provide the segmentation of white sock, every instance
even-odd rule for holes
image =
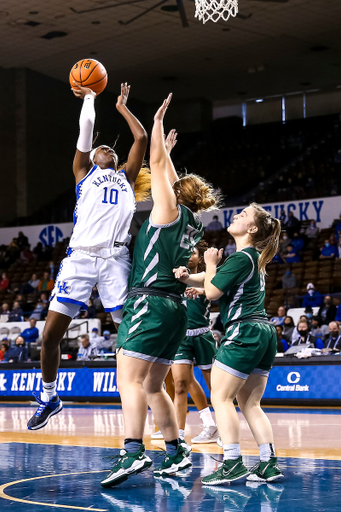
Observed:
[[[228,445],[223,445],[224,457],[223,455],[224,460],[236,460],[241,454],[240,444],[226,444]]]
[[[267,443],[259,446],[260,458],[261,461],[269,461],[270,458],[276,456],[275,453],[275,449],[273,444],[269,443]]]
[[[206,408],[199,411],[199,414],[205,428],[206,427],[216,426],[215,422],[214,422],[212,414],[209,407],[206,407]]]
[[[51,400],[56,393],[56,384],[57,380],[54,381],[49,383],[47,383],[43,381],[42,380],[43,390],[41,394],[41,400],[44,400],[42,401],[47,402]]]
[[[179,429],[179,438],[182,440],[186,439],[185,438],[185,430],[183,429]]]

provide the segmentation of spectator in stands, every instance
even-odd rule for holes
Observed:
[[[319,307],[322,305],[323,301],[323,297],[320,292],[316,291],[313,283],[308,283],[307,288],[307,294],[304,296],[302,306],[304,308],[308,306],[313,307]]]
[[[311,326],[311,334],[315,336],[319,337],[324,341],[329,334],[329,329],[327,325],[322,325],[320,320],[318,316],[314,316],[312,317]]]
[[[38,290],[41,291],[45,290],[48,291],[52,291],[52,290],[54,286],[54,280],[50,278],[50,276],[49,272],[44,272],[43,277],[43,279],[41,279],[38,286]]]
[[[338,244],[338,242],[336,238],[334,233],[331,233],[329,237],[329,243],[335,247],[336,248]]]
[[[20,255],[20,251],[19,247],[17,243],[17,239],[15,238],[13,238],[9,245],[7,249],[7,253],[9,257],[9,262],[10,264],[15,262],[19,256]]]
[[[94,357],[98,356],[98,351],[97,346],[90,342],[89,335],[85,334],[80,337],[81,341],[81,345],[78,351],[77,358],[78,359],[85,360],[89,360]]]
[[[41,320],[44,309],[48,310],[47,309],[42,301],[39,299],[35,306],[35,307],[32,313],[29,318],[30,320],[32,319]]]
[[[280,239],[279,248],[280,254],[285,256],[287,252],[288,245],[292,244],[291,243],[291,240],[286,233],[283,233],[283,234]]]
[[[205,229],[205,231],[219,231],[223,229],[223,227],[221,223],[218,219],[218,216],[216,215],[214,216],[213,217],[213,221],[210,222]]]
[[[34,258],[34,257],[29,245],[25,246],[24,247],[20,253],[20,259],[23,263],[27,264],[32,262]]]
[[[58,273],[58,266],[55,265],[54,261],[50,261],[49,263],[50,273],[50,279],[55,280],[56,277]]]
[[[292,341],[292,337],[295,326],[293,318],[290,316],[286,316],[284,320],[283,327],[283,332],[282,334],[283,336],[286,340],[289,345],[291,345]]]
[[[324,352],[340,352],[341,350],[341,339],[340,330],[338,322],[333,321],[329,323],[329,335],[327,339],[325,341],[325,345]]]
[[[287,289],[296,288],[297,282],[295,274],[294,273],[293,274],[290,266],[288,266],[285,274],[283,275],[282,280],[282,285],[283,289]]]
[[[220,348],[222,337],[223,336],[221,332],[217,330],[213,330],[211,331],[216,344],[217,349],[219,346]]]
[[[5,360],[6,354],[9,349],[9,343],[7,342],[7,338],[6,340],[2,340],[1,344],[0,353],[0,361],[4,362],[3,361]]]
[[[292,240],[292,245],[294,249],[294,250],[298,252],[303,250],[304,246],[304,240],[301,235],[297,232],[295,232],[293,237]]]
[[[329,325],[329,323],[335,320],[336,312],[336,307],[332,302],[331,296],[330,295],[326,295],[324,299],[324,303],[321,306],[319,310],[318,315],[320,319],[322,325]]]
[[[19,249],[23,249],[25,246],[29,245],[28,238],[24,235],[22,231],[21,231],[18,233],[17,244],[19,248]]]
[[[288,219],[286,224],[286,228],[289,236],[292,237],[294,233],[298,231],[299,229],[300,224],[299,220],[295,217],[293,212],[291,211],[289,211],[288,215]]]
[[[87,310],[81,309],[79,311],[75,318],[86,319],[84,318],[92,319],[97,317],[96,312],[96,310],[91,299],[89,299],[89,305]]]
[[[325,240],[325,245],[320,249],[321,251],[321,255],[320,253],[319,259],[323,260],[324,259],[335,259],[336,255],[337,255],[337,251],[335,246],[331,244],[329,240]]]
[[[96,311],[97,312],[101,311],[102,307],[102,305],[97,288],[95,285],[92,290],[91,298],[95,307]]]
[[[9,286],[9,279],[7,277],[6,273],[2,273],[2,277],[0,283],[0,290],[6,290]]]
[[[26,343],[30,343],[35,342],[39,337],[39,331],[36,325],[37,320],[34,318],[30,318],[29,323],[30,323],[30,327],[25,329],[21,332],[21,336],[22,336]]]
[[[337,313],[336,311],[335,321],[341,322],[341,305],[340,303],[337,307]]]
[[[339,258],[340,260],[341,256],[341,237],[339,237],[337,247],[336,246],[337,251],[336,258]]]
[[[43,259],[43,246],[41,242],[38,242],[35,248],[33,249],[33,253],[38,262],[42,261]]]
[[[282,227],[282,228],[286,225],[288,218],[286,214],[284,209],[282,209],[280,213],[279,219],[281,223]]]
[[[226,258],[235,252],[236,252],[236,245],[233,239],[229,239],[227,244],[224,250],[224,254]]]
[[[1,309],[0,314],[3,315],[8,315],[9,313],[10,312],[8,303],[3,303],[1,307]]]
[[[20,294],[29,294],[34,293],[37,291],[40,280],[36,278],[38,276],[34,273],[31,278],[28,282],[21,285],[18,290]]]
[[[280,254],[280,250],[278,249],[276,254],[275,255],[272,260],[272,263],[277,263],[281,264],[284,263],[283,258],[282,260],[282,255]]]
[[[25,346],[25,341],[22,336],[19,335],[16,339],[15,341],[15,345],[9,348],[5,355],[5,361],[11,363],[25,362],[28,358],[27,348]]]
[[[283,335],[283,325],[276,325],[277,337],[277,352],[279,353],[283,353],[287,351],[289,347],[288,344]]]
[[[291,244],[289,244],[288,247],[288,251],[285,257],[286,261],[288,264],[301,262],[300,261],[300,257],[298,253],[299,252],[295,250]]]
[[[284,324],[284,320],[286,315],[286,311],[284,306],[280,306],[278,309],[277,314],[277,316],[271,318],[270,320],[275,326],[278,325],[282,325]]]
[[[8,322],[19,322],[23,321],[23,312],[21,308],[20,307],[19,302],[15,301],[13,304],[13,308],[12,309],[9,313]]]
[[[322,350],[324,347],[323,341],[318,337],[312,335],[309,331],[309,326],[307,320],[301,319],[297,325],[298,337],[293,341],[292,346],[303,344],[307,344],[308,343],[314,347]]]
[[[307,238],[312,239],[317,238],[319,234],[320,229],[316,226],[316,222],[313,218],[310,222],[310,225],[306,228],[304,233]]]

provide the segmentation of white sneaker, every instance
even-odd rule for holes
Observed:
[[[160,430],[151,435],[151,439],[162,439],[164,438],[162,433]]]
[[[191,440],[192,443],[202,444],[207,443],[213,443],[218,441],[219,435],[218,428],[215,426],[212,426],[208,427],[204,427],[203,431],[197,436],[192,439]]]
[[[223,448],[223,443],[221,439],[221,437],[218,437],[217,441],[216,441],[219,447]]]

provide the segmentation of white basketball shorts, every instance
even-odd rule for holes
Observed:
[[[51,296],[51,302],[56,300],[60,303],[77,305],[88,310],[89,299],[93,288],[96,284],[105,312],[114,312],[122,309],[125,302],[128,291],[128,279],[131,268],[129,249],[125,247],[119,251],[119,254],[106,259],[92,256],[78,250],[72,251],[61,263],[54,287]]]

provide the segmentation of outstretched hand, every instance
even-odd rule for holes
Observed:
[[[199,297],[200,295],[204,295],[204,289],[200,289],[192,287],[188,287],[185,291],[185,296],[190,299],[195,299]]]
[[[73,81],[73,84],[71,89],[74,95],[79,98],[84,99],[85,96],[89,94],[94,95],[92,96],[96,97],[96,93],[89,88],[80,86],[77,82]]]
[[[204,254],[204,258],[206,265],[209,264],[218,265],[223,255],[223,249],[219,250],[213,247],[210,247]]]
[[[175,129],[172,129],[169,133],[165,140],[165,147],[168,154],[170,154],[177,142],[177,133]]]
[[[116,106],[117,109],[122,106],[126,106],[131,86],[126,83],[128,82],[124,83],[121,83],[121,94],[118,96]]]
[[[156,113],[154,117],[154,121],[160,120],[161,121],[163,120],[164,116],[172,98],[172,93],[170,93]]]

